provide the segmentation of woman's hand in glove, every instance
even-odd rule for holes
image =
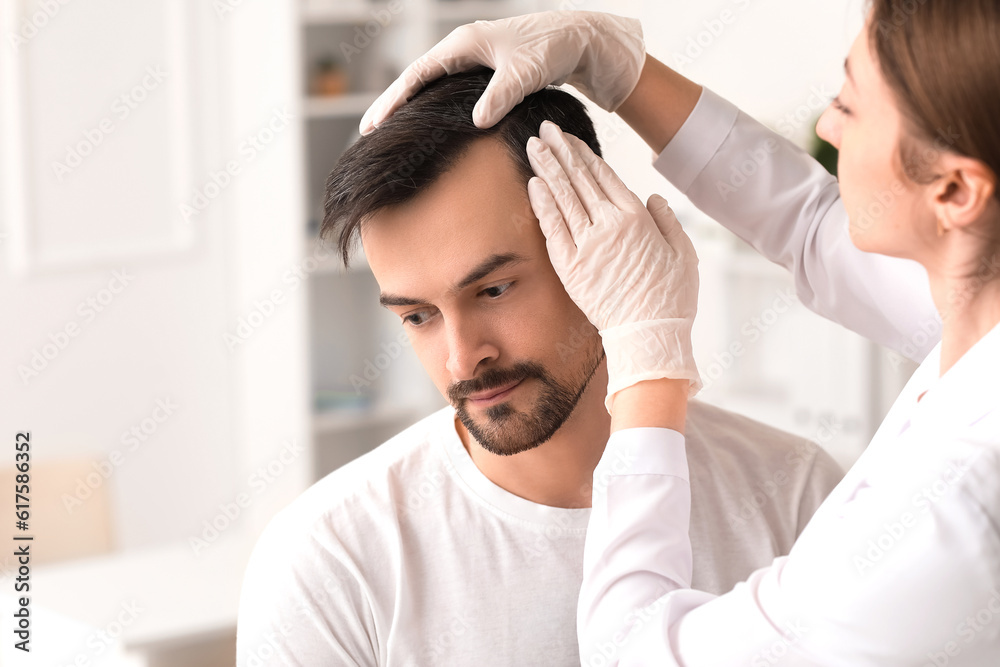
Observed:
[[[623,103],[636,86],[645,61],[645,49],[639,20],[601,13],[581,11],[549,11],[493,21],[480,21],[460,26],[408,67],[370,107],[360,121],[360,133],[367,134],[371,132],[426,84],[444,75],[464,71],[483,64],[496,72],[472,113],[477,127],[490,128],[527,96],[551,84],[570,83],[607,111],[613,111]]]
[[[571,297],[601,333],[608,361],[609,383],[606,405],[611,412],[614,394],[639,382],[664,378],[688,380],[690,397],[702,386],[692,353],[691,330],[697,307],[698,279],[696,251],[665,200],[654,194],[646,207],[584,142],[561,131],[556,125],[546,120],[540,130],[540,137],[528,141],[528,158],[537,176],[528,182],[530,203],[544,233],[551,262]]]

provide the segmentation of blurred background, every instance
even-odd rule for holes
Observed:
[[[648,51],[816,154],[814,122],[841,85],[843,59],[863,22],[862,0],[547,1],[538,0],[0,0],[0,307],[3,313],[0,386],[0,487],[7,500],[3,541],[31,534],[32,654],[12,650],[10,638],[18,564],[11,555],[0,556],[1,665],[233,665],[237,605],[242,575],[254,539],[272,515],[316,480],[444,404],[407,344],[398,320],[378,306],[376,284],[362,258],[345,272],[330,249],[315,243],[323,181],[342,150],[355,139],[362,112],[408,63],[460,24],[547,9],[601,10],[642,19]],[[796,301],[789,278],[697,211],[651,169],[651,152],[623,122],[591,105],[607,159],[643,200],[656,191],[668,198],[698,247],[702,274],[695,347],[706,386],[700,398],[813,439],[847,468],[861,452],[913,366],[808,312]],[[30,431],[30,518],[25,531],[14,526],[15,439]]]

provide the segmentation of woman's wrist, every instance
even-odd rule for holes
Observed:
[[[616,109],[616,113],[631,126],[658,155],[682,126],[697,104],[702,92],[702,87],[647,54],[638,82],[629,97]]]
[[[629,428],[649,427],[668,428],[683,434],[685,425],[690,381],[686,379],[659,379],[639,382],[617,392],[613,398],[611,414],[611,433]]]

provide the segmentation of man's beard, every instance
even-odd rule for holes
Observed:
[[[449,387],[448,394],[451,403],[456,406],[456,414],[467,430],[485,450],[495,455],[508,456],[530,450],[549,440],[571,415],[604,357],[604,350],[600,347],[600,353],[579,376],[565,384],[556,381],[541,365],[534,362],[521,362],[505,369],[489,369],[474,379],[456,383]],[[476,422],[468,412],[466,396],[530,378],[537,379],[541,387],[539,396],[534,406],[527,412],[518,411],[506,401],[485,408],[486,423]]]

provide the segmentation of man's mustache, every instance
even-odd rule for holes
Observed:
[[[450,402],[458,403],[465,399],[471,394],[487,391],[529,378],[548,379],[548,374],[542,366],[533,362],[521,362],[506,368],[495,368],[487,369],[478,376],[469,380],[460,381],[450,385],[447,391]]]

